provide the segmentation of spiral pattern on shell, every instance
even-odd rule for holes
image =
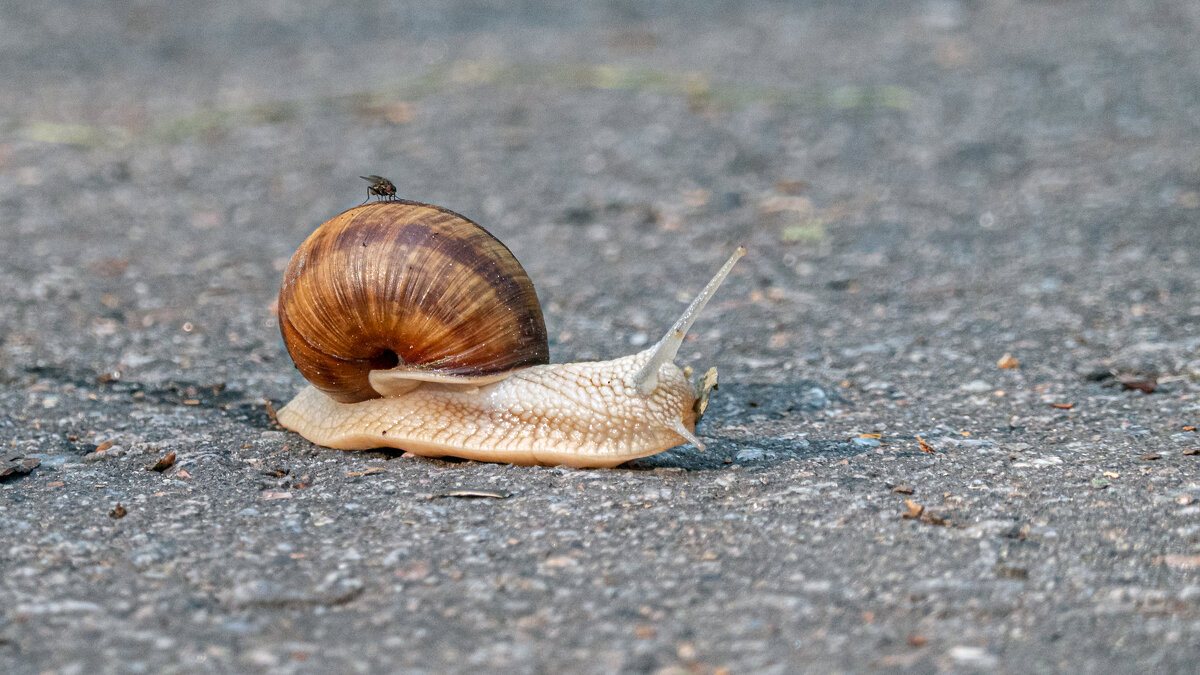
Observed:
[[[356,206],[324,223],[301,244],[285,271],[278,302],[279,324],[288,352],[307,381],[341,403],[379,397],[367,380],[369,371],[400,366],[458,376],[492,375],[548,362],[548,346],[543,317],[531,280],[508,248],[479,225],[448,209],[402,199]]]

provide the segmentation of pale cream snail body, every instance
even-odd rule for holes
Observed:
[[[716,379],[713,369],[696,385],[673,361],[689,327],[745,250],[738,249],[657,345],[641,352],[610,361],[549,364],[545,325],[532,282],[510,251],[481,226],[445,208],[393,199],[352,208],[321,225],[297,250],[285,272],[278,303],[279,324],[290,356],[310,384],[277,414],[279,423],[316,444],[341,449],[399,448],[425,456],[450,456],[505,463],[609,467],[689,442],[704,450],[693,431]]]

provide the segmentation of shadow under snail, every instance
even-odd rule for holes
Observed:
[[[644,351],[610,361],[549,364],[546,330],[533,283],[510,251],[496,238],[472,221],[445,208],[406,200],[388,200],[355,207],[325,222],[301,244],[285,271],[278,302],[279,325],[290,357],[310,384],[276,415],[280,424],[317,444],[342,449],[398,448],[424,456],[449,456],[504,463],[609,467],[686,443],[705,449],[693,432],[717,378],[713,368],[695,385],[673,361],[688,329],[745,250],[739,247],[660,341]]]

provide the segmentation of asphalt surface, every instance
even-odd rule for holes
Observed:
[[[440,3],[4,3],[0,18],[0,441],[0,672],[196,672],[1194,672],[1200,653],[1200,451],[1200,249],[1200,3],[1179,1],[517,3],[511,10],[469,0]],[[522,259],[542,298],[555,362],[617,357],[653,341],[737,243],[750,249],[681,352],[684,362],[720,368],[722,383],[699,430],[708,452],[685,447],[606,471],[531,468],[321,449],[274,427],[264,401],[282,405],[303,385],[283,350],[271,309],[285,260],[313,227],[365,197],[364,174],[390,176],[403,196],[444,205],[481,221]],[[453,496],[461,490],[499,493],[503,498]]]

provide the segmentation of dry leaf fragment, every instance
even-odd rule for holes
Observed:
[[[292,492],[274,491],[268,491],[260,493],[260,499],[265,500],[290,499],[293,497]]]
[[[1073,403],[1049,403],[1050,407],[1058,409],[1067,410],[1073,409],[1075,404]]]
[[[859,438],[863,438],[880,439],[882,436],[882,434],[874,433],[861,433],[857,435]]]
[[[265,398],[263,399],[266,411],[270,419],[273,424],[278,425],[277,412],[269,398]]]
[[[411,103],[403,101],[398,101],[385,107],[384,115],[386,119],[394,124],[405,124],[409,122],[414,118],[415,112],[415,106]]]
[[[1161,455],[1157,453],[1148,453],[1142,455],[1139,459],[1146,461],[1152,461],[1161,459]]]
[[[98,453],[106,451],[115,445],[113,441],[106,441],[95,447],[93,451]]]
[[[1200,448],[1191,448],[1183,450],[1181,454],[1187,456],[1200,456]]]
[[[574,567],[578,564],[576,560],[569,556],[552,556],[545,560],[544,565],[549,568],[561,568]]]
[[[946,519],[928,512],[925,512],[920,521],[931,525],[949,527],[949,523]]]
[[[1105,477],[1116,479],[1120,477],[1118,472],[1112,471],[1105,471],[1101,474]]]
[[[122,504],[118,503],[109,511],[108,516],[113,519],[119,519],[125,517],[127,514],[127,510]]]
[[[347,476],[352,477],[357,477],[379,473],[386,472],[386,469],[379,467],[374,467],[359,471],[352,471],[347,473]]]
[[[795,196],[804,193],[809,187],[808,181],[783,178],[776,180],[775,187],[776,191],[782,194]]]
[[[997,362],[997,366],[1002,369],[1019,369],[1020,365],[1018,359],[1014,357],[1009,353],[1005,353]]]
[[[1156,389],[1158,384],[1156,376],[1137,377],[1139,376],[1122,376],[1117,379],[1124,390],[1135,390],[1140,391],[1145,394],[1152,394]]]
[[[173,451],[160,459],[154,464],[145,468],[150,471],[162,472],[174,465],[176,460],[176,453]]]
[[[1186,569],[1195,569],[1200,568],[1200,555],[1169,554],[1156,559],[1156,562],[1170,567]]]
[[[924,647],[927,643],[927,638],[922,635],[914,635],[909,636],[908,640],[908,644],[913,647]]]
[[[40,465],[40,460],[36,458],[26,457],[19,454],[8,454],[10,455],[0,456],[0,480],[7,479],[13,477],[25,475]]]
[[[464,498],[468,499],[479,498],[505,499],[511,496],[511,493],[479,490],[458,490],[449,492],[429,495],[427,499],[448,498]]]
[[[918,442],[919,448],[923,453],[935,454],[935,451],[929,443],[921,436],[917,436],[916,438]]]
[[[900,494],[910,495],[914,493],[914,489],[910,486],[906,485],[899,485],[892,488],[892,492]]]
[[[904,519],[913,519],[923,523],[931,525],[949,527],[951,523],[946,519],[930,511],[923,505],[919,504],[912,500],[906,499],[905,504],[908,510],[900,516]]]
[[[718,376],[716,367],[710,367],[696,387],[696,398],[693,405],[693,409],[696,415],[696,421],[698,422],[706,410],[711,393],[718,389]]]
[[[1182,427],[1182,431],[1191,432],[1195,432],[1197,427],[1190,425]]]

